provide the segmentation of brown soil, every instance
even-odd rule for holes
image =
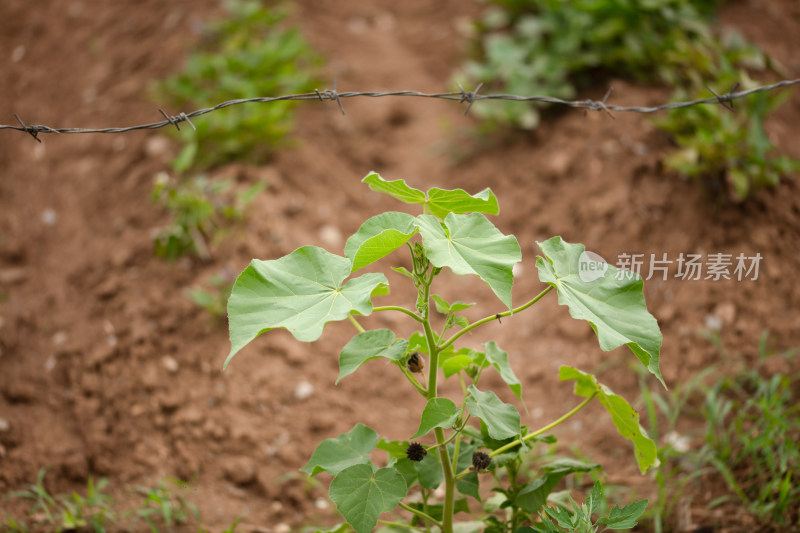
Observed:
[[[257,168],[232,165],[217,171],[245,183],[267,178],[270,187],[258,199],[244,234],[217,248],[212,263],[182,261],[172,265],[153,257],[151,231],[167,220],[149,196],[155,173],[166,168],[178,147],[157,131],[112,135],[45,135],[42,144],[19,132],[3,131],[0,149],[0,321],[0,416],[9,426],[0,430],[0,494],[23,487],[45,465],[52,493],[82,489],[88,476],[108,476],[118,499],[132,498],[120,488],[174,476],[183,479],[209,530],[219,531],[243,515],[238,531],[264,531],[337,521],[330,511],[316,506],[326,487],[309,485],[296,475],[318,442],[363,422],[392,440],[413,434],[423,402],[383,364],[372,362],[334,388],[339,348],[354,334],[350,324],[330,324],[318,343],[298,344],[284,331],[270,332],[242,352],[224,374],[220,369],[228,349],[227,332],[185,297],[185,290],[221,270],[241,271],[252,257],[275,258],[303,244],[316,244],[341,254],[343,242],[369,215],[404,207],[359,183],[370,169],[415,185],[478,190],[490,185],[503,209],[495,222],[505,232],[515,234],[523,247],[523,267],[514,291],[517,302],[542,290],[535,268],[535,241],[559,234],[614,261],[620,253],[725,253],[763,256],[758,281],[649,281],[645,286],[647,300],[665,333],[661,367],[667,383],[673,386],[723,357],[695,333],[711,315],[722,321],[721,339],[730,350],[754,358],[758,339],[767,328],[776,349],[800,346],[800,287],[793,278],[800,270],[800,185],[790,178],[741,206],[715,205],[701,188],[662,171],[658,161],[670,146],[643,115],[566,113],[533,133],[483,148],[445,132],[467,131],[474,123],[456,103],[386,98],[345,100],[346,117],[331,103],[300,106],[294,148],[280,152],[271,165]],[[50,2],[45,9],[26,0],[5,0],[0,8],[1,122],[12,123],[16,112],[27,122],[61,126],[125,125],[160,120],[155,105],[146,98],[148,82],[177,70],[199,36],[195,28],[221,12],[213,0]],[[471,2],[298,0],[294,16],[309,40],[329,58],[326,75],[344,90],[443,90],[462,56],[460,26],[481,7]],[[601,353],[588,325],[572,321],[551,295],[527,314],[491,325],[465,341],[474,345],[493,338],[511,354],[512,364],[526,387],[524,424],[539,427],[576,403],[568,385],[558,383],[555,370],[563,363],[601,372],[602,379],[631,400],[639,394],[629,350]],[[793,0],[733,1],[721,16],[783,64],[790,79],[800,75],[795,36],[800,34],[800,8]],[[555,432],[564,443],[576,442],[617,481],[650,495],[655,483],[636,474],[628,444],[615,435],[597,408]],[[703,505],[723,488],[707,484],[679,518],[684,530],[699,525],[749,531],[754,527],[734,508],[711,513]],[[766,128],[783,152],[800,159],[800,92],[795,91]],[[500,303],[482,285],[455,278],[442,289],[446,297],[484,304],[481,315],[500,311]],[[669,92],[614,80],[614,99],[631,105],[662,103]],[[402,318],[382,315],[362,320],[368,327],[410,327]],[[413,307],[413,295],[397,275],[389,277],[396,294]],[[303,381],[314,387],[311,396],[299,399],[294,392]],[[17,503],[0,500],[0,507],[19,514]],[[602,97],[604,86],[582,97]]]

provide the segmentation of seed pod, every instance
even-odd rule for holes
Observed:
[[[416,442],[411,442],[407,448],[406,453],[407,457],[411,460],[417,462],[422,461],[427,454],[427,450],[420,444]]]
[[[407,366],[410,371],[414,373],[420,373],[424,370],[425,364],[424,359],[416,352],[409,357],[408,361]]]
[[[472,465],[474,471],[478,472],[486,470],[490,466],[491,462],[491,458],[486,453],[482,452],[474,452],[472,459]]]

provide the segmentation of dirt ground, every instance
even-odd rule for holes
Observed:
[[[758,280],[689,281],[656,276],[645,284],[646,298],[664,333],[661,369],[671,387],[722,358],[696,331],[718,321],[725,346],[750,360],[765,329],[776,349],[800,347],[800,254],[800,184],[793,178],[741,205],[715,205],[699,187],[663,170],[659,162],[670,143],[641,115],[566,112],[534,133],[480,147],[463,134],[475,124],[455,102],[385,98],[345,100],[346,117],[331,103],[305,103],[299,108],[294,147],[280,152],[271,165],[257,168],[231,165],[216,172],[247,184],[265,178],[270,186],[256,201],[244,234],[217,249],[210,264],[187,260],[169,264],[154,257],[151,234],[167,218],[149,198],[155,174],[166,168],[179,147],[158,131],[108,135],[42,135],[42,144],[19,132],[0,131],[0,344],[0,467],[0,494],[20,488],[47,465],[49,490],[60,493],[85,488],[87,476],[107,476],[119,499],[130,498],[121,488],[178,476],[213,532],[244,516],[238,531],[279,531],[314,523],[333,524],[337,519],[318,499],[328,487],[308,485],[297,473],[321,439],[336,436],[361,421],[392,440],[409,438],[424,404],[390,367],[374,361],[334,387],[339,349],[355,333],[349,323],[331,324],[317,343],[297,344],[286,331],[269,332],[239,354],[225,373],[220,370],[229,348],[226,331],[186,298],[184,291],[223,269],[239,273],[252,258],[273,259],[307,243],[341,254],[345,239],[370,215],[405,207],[359,183],[371,169],[421,188],[494,189],[502,207],[495,224],[518,238],[523,250],[522,268],[513,292],[517,303],[539,292],[535,242],[556,235],[585,245],[613,263],[620,254],[741,253],[762,256]],[[197,28],[222,12],[213,0],[66,1],[35,4],[25,0],[4,0],[0,9],[0,123],[13,124],[15,112],[26,122],[61,127],[126,125],[160,120],[156,105],[147,99],[148,82],[177,70],[199,36]],[[294,17],[311,43],[328,58],[325,76],[342,90],[445,90],[464,53],[462,27],[482,6],[472,2],[302,0],[295,3]],[[588,325],[571,320],[553,293],[529,312],[484,328],[464,342],[468,347],[494,338],[510,355],[512,365],[525,387],[524,425],[540,427],[576,403],[569,385],[557,382],[557,366],[566,363],[592,371],[631,401],[639,395],[636,374],[628,371],[630,351],[601,352]],[[730,1],[720,16],[783,64],[790,79],[799,77],[800,6],[794,0]],[[617,437],[597,406],[554,433],[602,464],[611,481],[633,486],[644,496],[656,489],[653,480],[638,475],[628,443]],[[800,91],[796,90],[766,126],[770,136],[783,152],[800,159]],[[681,524],[735,531],[751,528],[737,509],[705,510],[711,489],[700,487]],[[483,304],[480,316],[499,311],[502,304],[481,284],[453,277],[444,287],[444,296]],[[615,104],[663,104],[669,91],[613,80]],[[409,328],[406,320],[384,314],[361,321],[367,327]],[[388,276],[397,296],[412,307],[414,295],[399,275]],[[20,512],[12,501],[0,501],[0,509]],[[581,97],[601,98],[605,85]]]

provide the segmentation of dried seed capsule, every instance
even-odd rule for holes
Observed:
[[[424,359],[419,354],[415,352],[409,357],[407,366],[410,371],[416,373],[420,373],[423,371],[425,364]]]
[[[416,442],[411,442],[407,448],[406,453],[407,457],[411,460],[417,462],[422,461],[427,454],[427,450],[420,444]]]
[[[482,452],[473,452],[472,462],[473,468],[476,472],[487,470],[491,463],[491,458],[486,453]]]

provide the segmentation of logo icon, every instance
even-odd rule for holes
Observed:
[[[588,283],[592,282],[603,277],[608,269],[608,263],[599,255],[590,251],[585,251],[579,256],[578,267],[578,274],[581,281]]]

